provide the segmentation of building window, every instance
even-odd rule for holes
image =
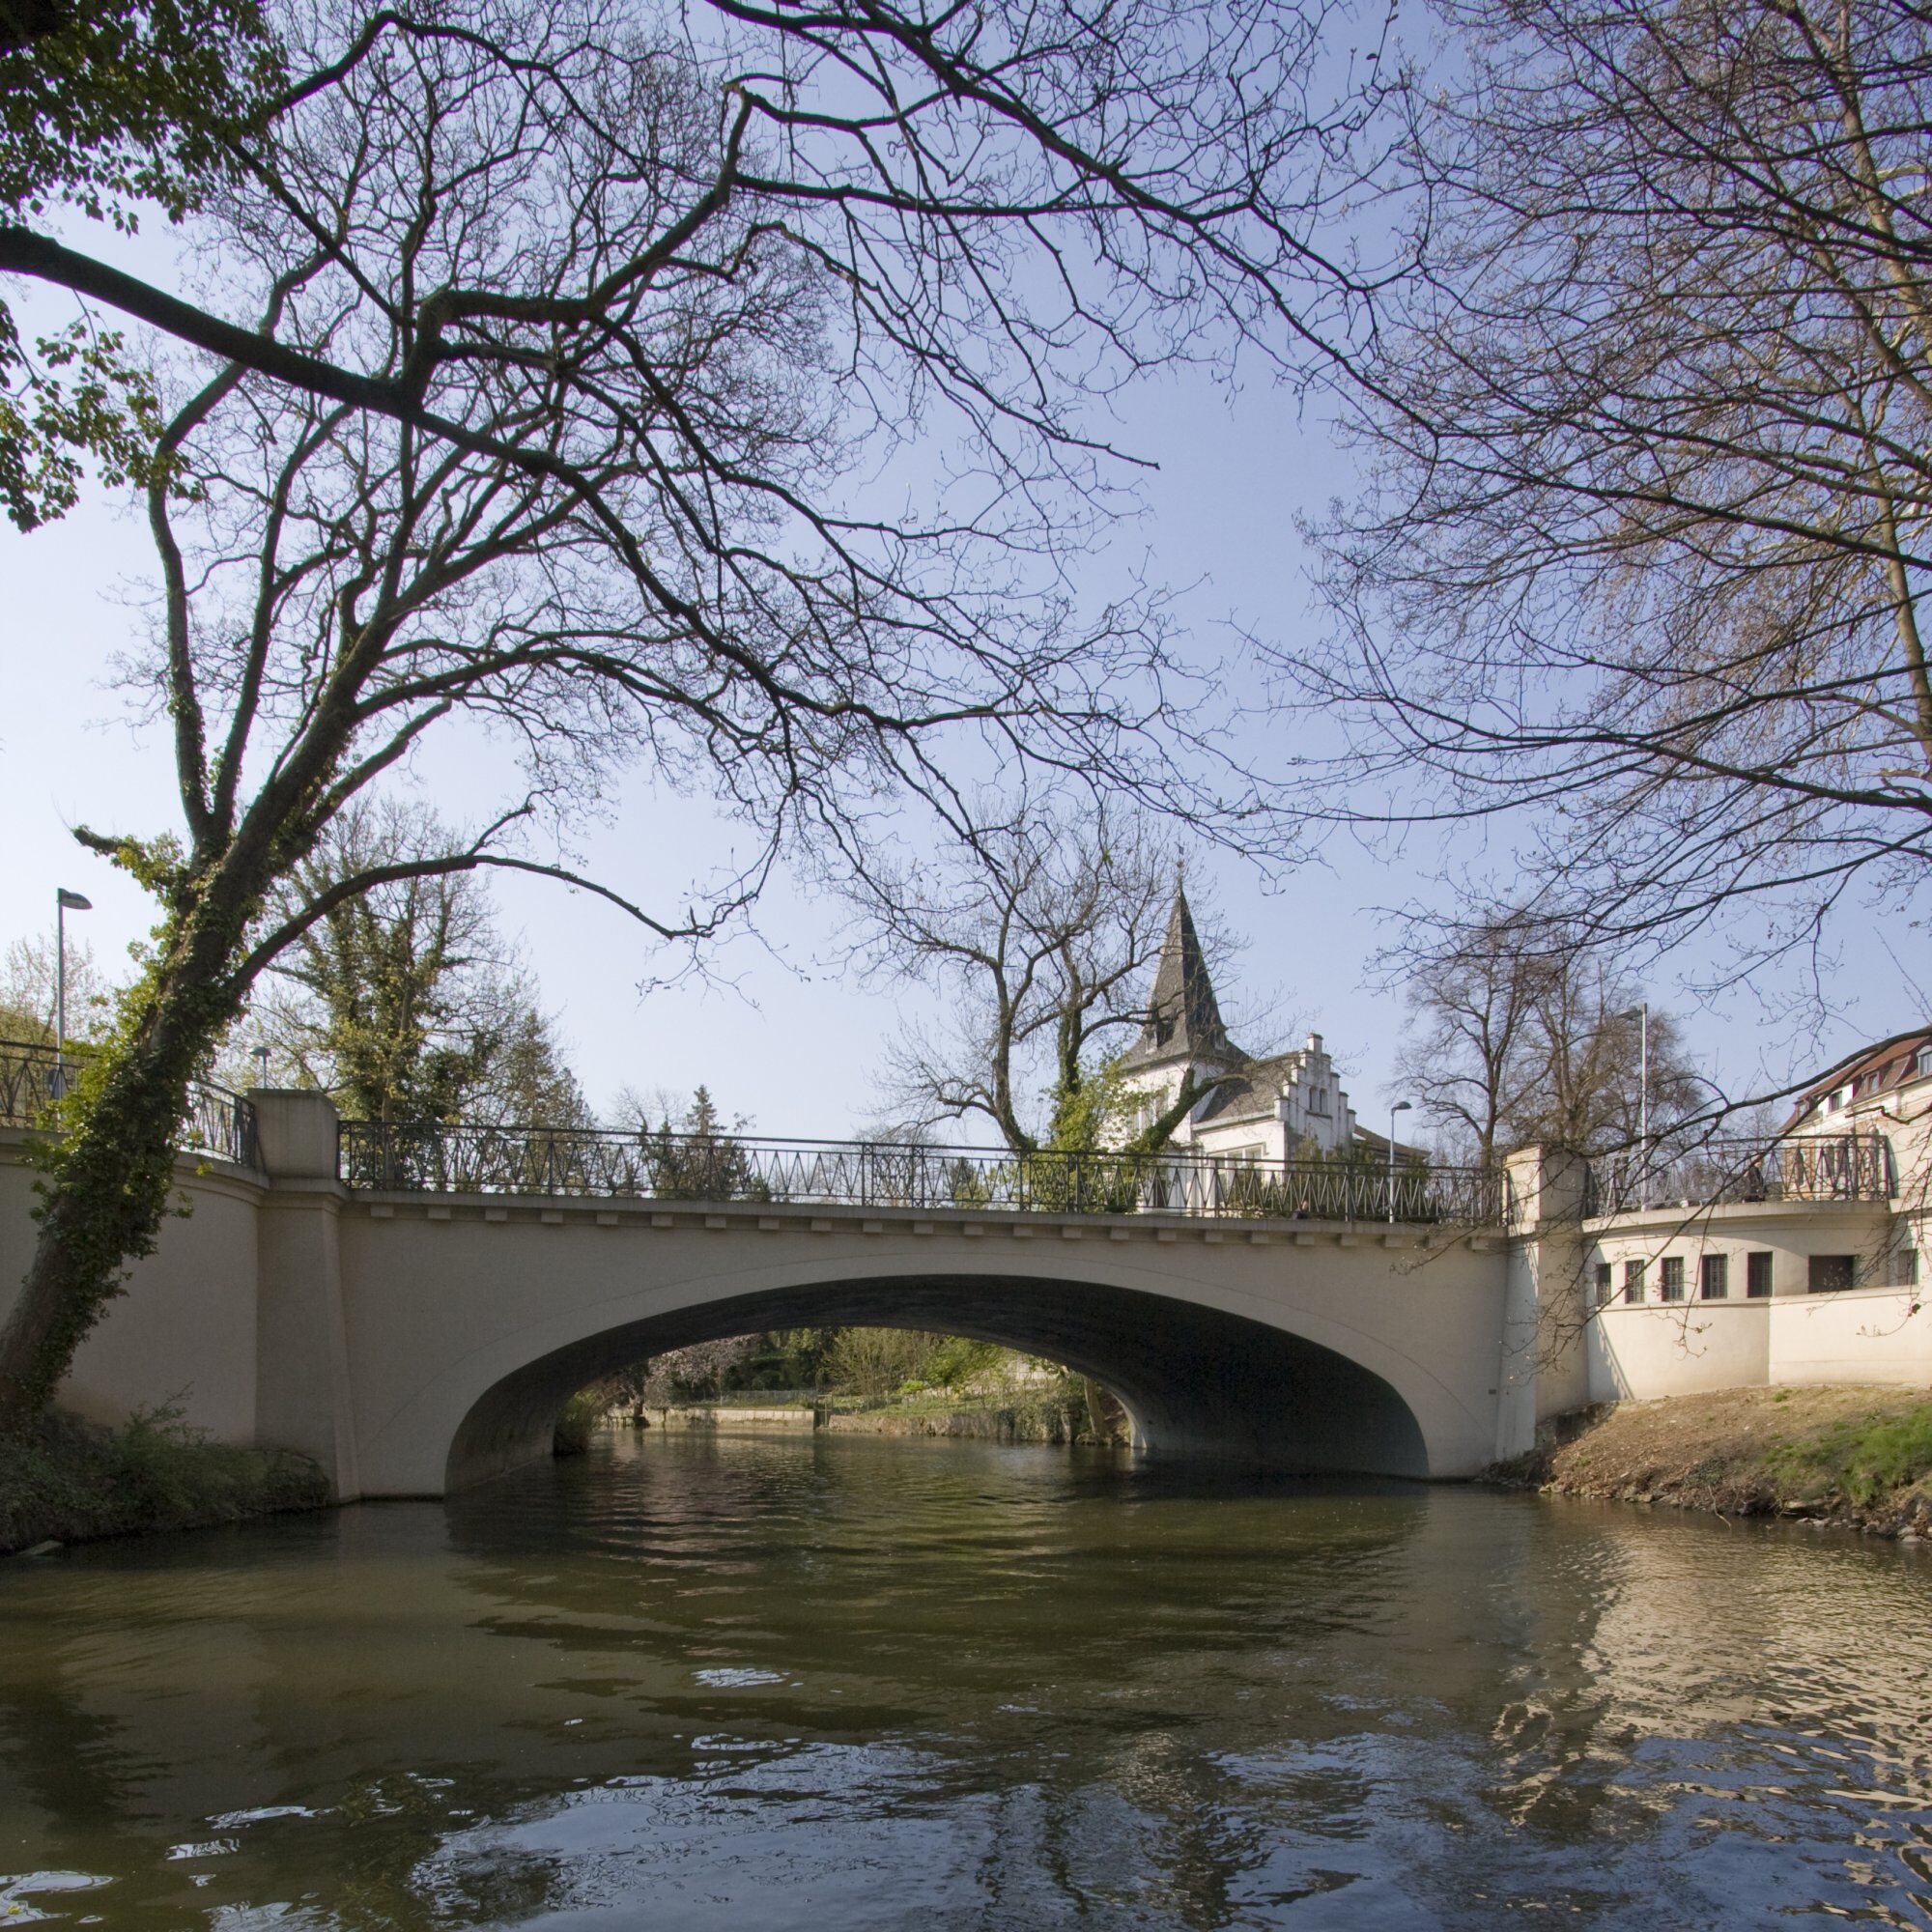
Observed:
[[[1624,1265],[1624,1279],[1623,1299],[1628,1304],[1641,1303],[1645,1297],[1645,1283],[1646,1264],[1641,1261],[1627,1261]]]
[[[1315,1087],[1310,1090],[1308,1104],[1308,1110],[1311,1114],[1326,1116],[1329,1112],[1325,1088]]]
[[[1665,1302],[1682,1301],[1685,1297],[1685,1269],[1684,1257],[1671,1255],[1662,1261],[1661,1299]]]
[[[1813,1293],[1838,1292],[1852,1289],[1856,1284],[1856,1257],[1852,1255],[1812,1255],[1808,1264],[1808,1292]]]
[[[1595,1264],[1595,1302],[1598,1307],[1608,1305],[1613,1299],[1613,1271],[1611,1263],[1601,1262]]]
[[[1932,1076],[1932,1044],[1919,1048],[1916,1058],[1916,1073],[1921,1077]]]
[[[1700,1257],[1699,1271],[1699,1299],[1710,1300],[1728,1298],[1728,1255],[1708,1252]]]
[[[1916,1247],[1906,1246],[1896,1250],[1892,1274],[1893,1285],[1907,1287],[1918,1287],[1919,1278],[1919,1257]]]
[[[1773,1291],[1773,1255],[1771,1251],[1750,1251],[1747,1257],[1747,1294],[1748,1298],[1769,1298]]]

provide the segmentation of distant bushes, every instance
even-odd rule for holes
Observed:
[[[119,1534],[207,1526],[273,1512],[320,1508],[330,1501],[327,1480],[316,1463],[293,1452],[257,1449],[213,1441],[182,1420],[179,1410],[165,1406],[138,1414],[115,1431],[57,1412],[47,1418],[35,1437],[18,1442],[0,1438],[0,1552],[21,1549],[44,1541],[73,1542]]]

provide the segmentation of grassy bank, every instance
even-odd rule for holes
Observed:
[[[291,1452],[259,1450],[210,1441],[166,1411],[136,1417],[117,1431],[58,1414],[47,1420],[37,1438],[22,1442],[0,1441],[0,1553],[31,1548],[44,1542],[68,1543],[140,1532],[202,1527],[275,1512],[320,1508],[329,1501],[327,1479],[315,1463]]]
[[[1932,1396],[1921,1390],[1843,1387],[1736,1391],[1605,1406],[1561,1420],[1546,1446],[1490,1472],[1495,1482],[1555,1493],[1689,1508],[1729,1517],[1779,1515],[1915,1540],[1932,1540]]]

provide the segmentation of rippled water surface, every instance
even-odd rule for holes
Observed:
[[[34,1918],[125,1927],[1060,1927],[1757,1926],[1824,1918],[1932,1927],[1932,1561],[1833,1538],[1454,1490],[1225,1485],[1053,1450],[775,1437],[624,1440],[442,1504],[375,1506],[188,1537],[108,1545],[0,1566],[0,1927]]]

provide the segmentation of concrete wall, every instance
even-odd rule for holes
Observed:
[[[1731,1301],[1657,1306],[1612,1307],[1599,1311],[1589,1325],[1586,1342],[1589,1401],[1597,1403],[1763,1386],[1769,1381],[1770,1301]]]
[[[1771,1304],[1768,1379],[1776,1384],[1863,1382],[1932,1387],[1932,1306],[1922,1304],[1919,1293],[1893,1287],[1820,1295]]]
[[[260,1178],[225,1163],[184,1159],[177,1167],[182,1199],[192,1210],[165,1221],[156,1253],[131,1270],[131,1285],[83,1343],[61,1397],[67,1406],[99,1422],[119,1423],[134,1410],[179,1401],[186,1421],[219,1439],[245,1442],[255,1439],[258,1283],[256,1215],[266,1190]],[[20,1129],[0,1128],[0,1309],[9,1306],[29,1263],[38,1227],[32,1216],[35,1174],[23,1161],[27,1135]]]
[[[1887,1285],[1821,1294],[1809,1293],[1809,1261],[1815,1255],[1853,1255],[1868,1274],[1896,1252],[1914,1220],[1886,1204],[1793,1203],[1747,1204],[1705,1208],[1661,1208],[1585,1224],[1582,1256],[1592,1293],[1598,1262],[1610,1264],[1612,1301],[1593,1314],[1587,1336],[1589,1400],[1649,1399],[1738,1387],[1838,1382],[1932,1386],[1932,1309],[1918,1306],[1920,1291]],[[1707,1251],[1729,1256],[1728,1293],[1721,1301],[1698,1296],[1700,1261]],[[1772,1297],[1747,1299],[1747,1255],[1753,1251],[1772,1253]],[[1661,1262],[1671,1254],[1684,1259],[1685,1301],[1660,1302]],[[1625,1263],[1634,1259],[1646,1264],[1645,1302],[1633,1306],[1622,1302]]]
[[[1591,1323],[1588,1350],[1590,1401],[1640,1400],[1742,1387],[1847,1383],[1932,1386],[1932,1312],[1912,1291],[1889,1288],[1757,1301],[1692,1302],[1667,1306],[1613,1307],[1601,1311]]]

